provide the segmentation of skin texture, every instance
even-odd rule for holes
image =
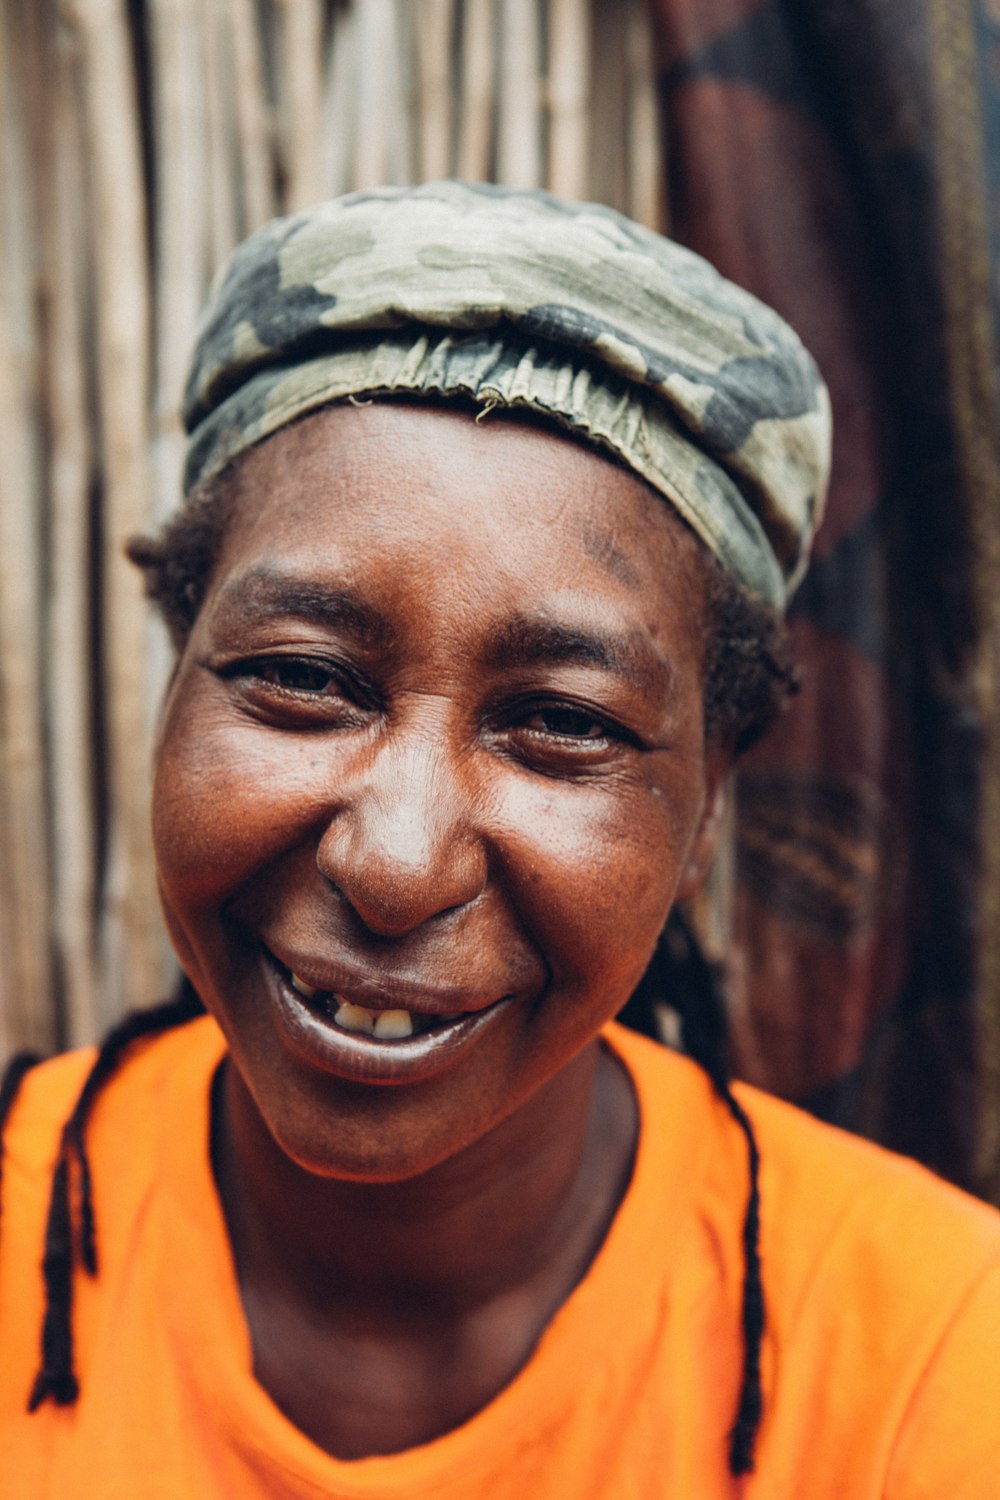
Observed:
[[[153,828],[164,911],[182,963],[227,1035],[231,1056],[217,1087],[213,1151],[261,1382],[291,1419],[319,1444],[342,1458],[392,1451],[427,1440],[472,1415],[512,1378],[594,1255],[626,1187],[637,1133],[634,1103],[625,1077],[594,1038],[640,978],[672,903],[702,882],[717,834],[726,757],[705,750],[702,720],[703,599],[696,541],[645,484],[584,447],[526,421],[389,403],[328,409],[278,433],[242,461],[236,514],[203,607],[168,692],[157,758]],[[374,1007],[476,1015],[460,1044],[431,1065],[382,1045],[368,1071],[336,1046],[311,1048],[288,1021],[288,971]]]

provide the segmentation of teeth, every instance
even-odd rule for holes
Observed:
[[[415,1027],[409,1011],[401,1008],[377,1011],[345,1001],[340,1001],[334,996],[327,995],[327,1001],[332,1001],[336,1008],[333,1012],[333,1020],[337,1025],[350,1032],[371,1035],[381,1039],[403,1039],[413,1035]],[[323,992],[310,985],[290,970],[291,986],[305,999],[311,1001]]]
[[[336,1024],[351,1032],[372,1035],[381,1039],[402,1039],[413,1035],[414,1027],[410,1013],[402,1008],[376,1012],[349,1002],[341,1002],[333,1017]]]
[[[414,1028],[410,1013],[404,1009],[393,1009],[378,1013],[374,1020],[373,1034],[378,1038],[387,1039],[399,1039],[412,1036]]]
[[[349,1031],[358,1033],[375,1034],[375,1014],[363,1007],[347,1002],[342,1002],[333,1017],[336,1024]]]

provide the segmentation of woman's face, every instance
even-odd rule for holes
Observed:
[[[250,453],[239,469],[236,511],[201,612],[169,691],[157,760],[153,827],[164,910],[182,963],[227,1036],[238,1076],[275,1139],[301,1167],[332,1177],[396,1181],[434,1166],[491,1131],[583,1055],[638,982],[674,899],[697,886],[712,850],[723,765],[704,751],[702,714],[703,600],[697,542],[644,484],[580,444],[523,421],[377,402],[329,409],[284,430]]]

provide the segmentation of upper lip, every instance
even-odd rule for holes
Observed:
[[[316,990],[333,993],[340,999],[376,1012],[394,1009],[404,1009],[414,1014],[433,1016],[453,1016],[484,1009],[509,993],[469,989],[465,986],[435,984],[368,971],[324,958],[282,952],[269,947],[268,951],[280,966]]]

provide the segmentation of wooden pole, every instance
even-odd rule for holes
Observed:
[[[531,189],[540,186],[543,180],[542,125],[540,102],[540,38],[537,0],[500,0],[500,80],[498,104],[497,177],[500,182],[515,188]]]
[[[593,69],[590,110],[590,178],[588,196],[627,212],[629,171],[626,144],[626,99],[628,84],[622,11],[631,6],[632,0],[624,0],[621,5],[609,6],[602,0],[593,0],[591,8],[591,55],[600,62]]]
[[[454,21],[454,0],[418,0],[415,12],[419,123],[419,176],[427,182],[449,176],[452,169],[451,135],[452,131],[452,40]]]
[[[249,233],[267,221],[275,212],[273,119],[265,90],[261,39],[253,0],[227,0],[237,135],[237,153],[239,162],[242,203],[242,233]]]
[[[286,209],[293,210],[311,204],[322,196],[322,83],[324,48],[324,11],[321,0],[277,0],[280,100]]]
[[[572,198],[586,198],[589,188],[590,0],[550,0],[548,56],[549,152],[548,185],[554,192]]]
[[[88,273],[86,204],[87,164],[83,148],[77,81],[79,59],[69,34],[60,28],[54,40],[49,98],[54,149],[48,179],[46,286],[47,334],[45,395],[50,457],[50,542],[46,661],[48,748],[51,764],[53,925],[64,1001],[66,1043],[77,1045],[94,1040],[102,1025],[98,994],[95,912],[98,833],[96,822],[93,691],[91,673],[94,654],[93,599],[90,565],[93,552],[91,501],[94,476],[85,333]]]
[[[148,832],[147,612],[138,582],[121,559],[124,540],[146,526],[149,517],[148,404],[149,297],[144,208],[145,201],[131,45],[125,7],[116,0],[71,0],[66,13],[78,32],[83,64],[87,149],[92,172],[91,224],[96,302],[96,344],[103,486],[101,575],[108,800],[107,859],[103,884],[101,1005],[108,1020],[126,1007],[153,1001],[160,995],[166,972]]]
[[[349,191],[353,184],[357,98],[358,47],[355,4],[341,3],[334,11],[328,40],[323,125],[323,191],[331,197]]]
[[[234,127],[235,105],[226,12],[219,7],[218,0],[198,0],[196,15],[203,69],[200,90],[202,102],[203,134],[202,150],[205,160],[208,186],[206,196],[210,264],[214,267],[226,260],[240,239],[238,131]]]
[[[626,77],[628,189],[628,212],[636,220],[656,230],[664,229],[664,173],[660,150],[660,134],[653,33],[647,0],[629,0],[626,22]]]
[[[0,918],[4,949],[4,1013],[1,1041],[5,1049],[31,1044],[49,1048],[55,1040],[54,997],[47,910],[50,898],[41,695],[40,518],[43,476],[37,423],[39,348],[36,309],[37,206],[28,163],[32,123],[27,116],[29,89],[20,87],[31,75],[30,38],[9,9],[0,8],[0,349],[0,429],[4,436],[4,454],[0,472],[0,769],[3,779],[3,856],[0,860]]]
[[[178,411],[186,368],[204,292],[208,263],[210,203],[215,197],[214,173],[210,181],[206,153],[206,86],[209,82],[202,43],[205,27],[201,0],[150,0],[151,71],[156,192],[154,204],[155,325],[152,457],[155,482],[154,517],[160,521],[177,503],[183,456],[183,436]],[[223,226],[216,218],[210,235],[214,250],[236,231],[231,220]]]
[[[494,147],[494,106],[496,83],[496,0],[466,0],[462,12],[461,72],[461,105],[458,148],[458,175],[468,181],[488,180],[492,175]]]
[[[354,133],[355,150],[352,186],[359,189],[374,187],[391,182],[403,184],[410,180],[409,98],[408,79],[404,75],[400,59],[400,29],[404,14],[395,0],[356,0],[357,24],[356,37],[357,109]]]

